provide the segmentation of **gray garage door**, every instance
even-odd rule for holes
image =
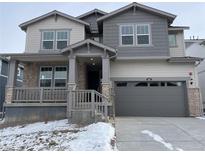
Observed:
[[[187,109],[185,93],[185,82],[136,82],[126,82],[122,81],[124,82],[116,82],[115,85],[115,89],[116,97],[115,101],[116,103],[115,107],[117,116],[186,116],[187,114]]]

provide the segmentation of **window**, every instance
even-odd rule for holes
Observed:
[[[67,68],[64,66],[57,66],[59,67],[55,67],[55,72],[54,77],[55,83],[55,87],[66,87],[67,73]]]
[[[23,80],[23,68],[19,66],[18,65],[17,74],[17,79],[21,81]]]
[[[45,49],[54,49],[54,32],[52,31],[46,31],[42,33],[43,37],[42,35],[42,48]]]
[[[168,39],[169,37],[169,46],[172,47],[176,47],[177,46],[176,41],[176,35],[174,34],[169,34]]]
[[[135,87],[147,87],[148,85],[148,83],[146,82],[140,82],[136,84],[135,83]]]
[[[136,41],[137,43],[135,44],[140,45],[149,45],[150,43],[149,25],[136,25]]]
[[[120,32],[121,35],[121,45],[133,45],[134,41],[134,26],[132,25],[125,25],[121,26],[121,31],[120,29],[121,33]]]
[[[51,87],[52,83],[52,67],[41,67],[40,72],[40,87]]]
[[[117,87],[126,87],[127,86],[127,82],[119,82],[118,84],[117,82]]]
[[[134,45],[138,46],[143,45],[149,45],[151,44],[150,25],[148,24],[131,24],[129,25],[121,25],[120,28],[120,45],[124,46],[129,45]]]
[[[56,33],[57,37],[56,42],[57,40],[57,49],[62,49],[66,47],[67,47],[68,43],[68,31],[57,31]]]
[[[155,87],[159,86],[159,82],[150,82],[150,87]]]

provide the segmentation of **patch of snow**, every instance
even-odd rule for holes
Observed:
[[[85,127],[85,128],[87,131],[78,132],[80,133],[74,135],[73,137],[77,137],[77,139],[73,140],[69,143],[71,149],[75,151],[77,150],[84,151],[88,151],[92,150],[97,151],[101,150],[100,151],[104,150],[109,151],[107,150],[112,150],[111,144],[111,140],[112,140],[115,134],[115,132],[114,128],[110,124],[99,122],[99,123],[88,125],[90,126]]]
[[[166,142],[162,137],[157,134],[155,134],[151,131],[147,130],[144,130],[140,132],[149,136],[155,140],[156,141],[162,144],[168,149],[174,151],[172,150],[182,151],[184,150],[177,147],[175,147],[170,143]]]
[[[202,120],[205,120],[205,116],[201,116],[203,117],[195,117]]]
[[[114,150],[114,148],[111,144],[111,141],[114,137],[114,129],[110,124],[101,122],[84,127],[78,127],[75,125],[69,124],[67,120],[57,120],[59,121],[54,121],[46,123],[41,122],[20,126],[5,128],[0,130],[0,150],[11,150],[9,151],[17,150],[22,150],[20,151],[27,150],[35,151],[44,150],[70,150],[68,151],[77,150],[75,151],[86,150],[94,151],[101,150]]]
[[[31,124],[18,126],[14,127],[10,127],[0,130],[0,137],[2,136],[15,135],[28,134],[42,131],[43,132],[48,132],[56,130],[62,130],[68,127],[70,127],[75,126],[70,124],[69,125],[68,120],[64,119],[66,120],[50,121],[46,123],[44,122],[39,122]]]

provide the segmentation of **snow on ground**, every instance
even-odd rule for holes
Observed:
[[[100,122],[83,127],[79,127],[76,125],[70,124],[65,120],[60,120],[58,121],[52,121],[47,123],[41,122],[25,125],[0,129],[0,150],[29,150],[33,151],[40,150],[59,150],[61,151],[66,150],[73,151],[71,150],[85,151],[87,150],[92,151],[113,150],[114,146],[111,145],[111,140],[114,139],[114,129],[111,124]]]
[[[166,142],[162,137],[156,134],[155,135],[152,131],[146,130],[141,131],[142,134],[145,134],[149,136],[155,140],[156,141],[162,144],[168,149],[171,150],[182,151],[184,150],[177,147],[175,147],[170,143]]]
[[[205,116],[201,116],[203,117],[195,117],[202,120],[205,120]]]

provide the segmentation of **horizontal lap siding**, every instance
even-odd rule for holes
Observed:
[[[54,17],[48,17],[48,18],[28,26],[27,30],[26,41],[26,47],[25,52],[30,52],[34,53],[39,52],[41,43],[41,34],[40,30],[44,29],[48,30],[49,29],[71,29],[70,34],[70,44],[73,44],[79,41],[81,41],[85,39],[85,26],[76,22],[66,19],[63,17],[59,17],[59,15],[56,22]]]
[[[143,78],[152,77],[169,78],[174,77],[172,78],[179,77],[184,77],[189,78],[189,77],[193,79],[193,84],[189,86],[192,87],[196,87],[198,86],[198,82],[196,74],[194,65],[192,64],[173,63],[169,63],[165,60],[160,60],[162,61],[156,60],[117,60],[113,62],[111,62],[111,68],[110,72],[111,74],[111,78]],[[190,77],[189,73],[191,72],[194,74]]]
[[[167,20],[164,18],[153,15],[139,10],[136,11],[136,15],[135,13],[134,15],[132,10],[130,10],[110,18],[104,21],[103,26],[103,43],[107,45],[118,49],[118,56],[165,56],[169,56],[168,35],[167,24]],[[123,24],[122,23],[126,24],[127,23],[151,23],[151,28],[152,42],[153,46],[147,47],[119,47],[119,24]]]

